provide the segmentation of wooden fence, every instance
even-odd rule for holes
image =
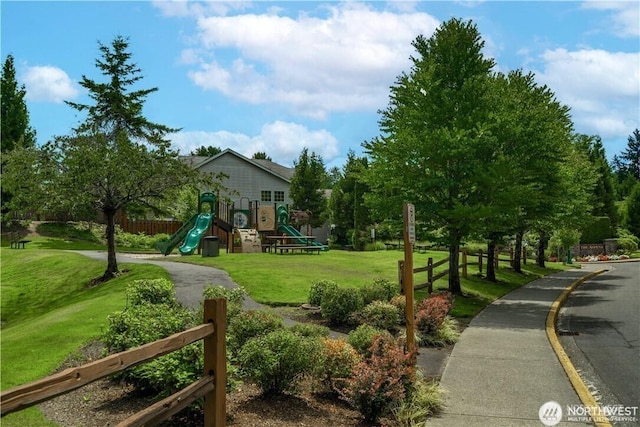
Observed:
[[[437,280],[446,276],[449,274],[449,269],[435,273],[435,269],[440,266],[449,262],[449,255],[447,257],[434,263],[433,258],[430,256],[427,260],[427,265],[423,267],[417,267],[412,270],[414,274],[425,272],[427,273],[426,282],[414,284],[414,289],[417,290],[427,288],[429,293],[433,293],[433,283]],[[477,255],[477,261],[473,262],[468,261],[469,256],[466,250],[461,251],[461,260],[458,267],[461,271],[461,276],[466,279],[468,275],[468,265],[478,265],[480,274],[482,274],[484,264],[483,260],[489,258],[480,250]],[[507,262],[511,264],[514,258],[514,253],[513,249],[509,250],[509,259],[500,258],[501,252],[496,248],[494,256],[494,266],[497,270],[499,262]],[[404,276],[404,260],[398,260],[398,278],[401,291],[402,289],[402,279]],[[522,256],[522,260],[526,265],[526,256]]]
[[[179,221],[151,220],[129,220],[123,217],[118,223],[124,232],[135,234],[143,233],[147,235],[154,235],[162,233],[170,235],[174,234],[183,224]]]
[[[97,380],[177,350],[187,345],[200,340],[204,340],[204,377],[176,393],[131,416],[117,425],[117,427],[155,425],[177,413],[198,399],[204,396],[204,427],[224,427],[226,423],[226,302],[224,298],[204,300],[204,324],[166,338],[77,367],[71,368],[43,379],[7,390],[0,393],[1,416],[21,410],[69,392]]]

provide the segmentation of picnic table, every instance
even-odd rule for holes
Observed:
[[[322,246],[316,245],[312,242],[315,242],[315,236],[309,236],[301,235],[297,236],[283,235],[264,236],[270,243],[263,248],[267,251],[275,253],[280,249],[280,254],[291,251],[292,252],[297,250],[307,252],[317,251],[318,253],[322,250]],[[303,243],[298,243],[299,241],[303,241]]]
[[[30,240],[15,240],[10,242],[10,248],[15,249],[23,249],[25,248],[25,244],[30,242]]]

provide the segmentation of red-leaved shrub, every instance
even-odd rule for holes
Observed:
[[[356,365],[352,372],[352,376],[348,379],[340,393],[342,397],[359,411],[367,421],[373,422],[389,411],[394,405],[403,399],[415,380],[415,368],[416,356],[415,352],[405,353],[404,349],[390,336],[377,336],[370,349],[372,355]]]
[[[429,298],[423,300],[418,304],[416,318],[416,327],[421,334],[432,335],[438,331],[445,319],[453,304],[453,299],[451,294],[447,292],[433,293]]]

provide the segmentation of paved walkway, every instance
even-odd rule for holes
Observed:
[[[176,290],[176,299],[185,306],[192,308],[198,308],[202,300],[203,291],[208,285],[221,286],[230,289],[238,288],[238,286],[225,271],[209,267],[185,263],[166,261],[161,261],[162,257],[154,258],[149,258],[149,255],[125,254],[119,253],[117,256],[118,263],[141,263],[157,265],[165,269],[170,275]],[[103,251],[72,251],[99,260],[106,260],[107,253]],[[265,307],[247,296],[242,307],[246,310],[263,308]]]
[[[472,426],[544,426],[539,417],[539,411],[542,405],[549,401],[555,401],[564,409],[568,405],[577,405],[581,403],[553,350],[546,336],[545,323],[550,306],[568,285],[588,273],[584,270],[572,270],[555,274],[535,281],[511,292],[484,309],[462,333],[448,360],[440,382],[446,394],[445,410],[438,416],[428,421],[429,426],[465,427]],[[566,415],[558,426],[581,426],[590,424],[567,422]]]

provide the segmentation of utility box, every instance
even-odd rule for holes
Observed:
[[[202,257],[215,257],[219,256],[219,236],[207,236],[203,238],[202,253]]]

